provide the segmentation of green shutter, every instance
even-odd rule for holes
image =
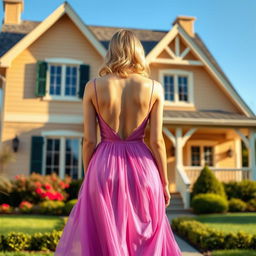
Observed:
[[[42,174],[42,170],[43,154],[43,149],[44,137],[40,136],[32,136],[31,139],[31,150],[30,169],[30,173],[34,172]]]
[[[89,81],[90,77],[90,66],[86,64],[82,64],[81,66],[80,64],[80,76],[79,93],[79,98],[83,98],[84,90],[86,83]]]
[[[44,96],[46,92],[46,78],[47,66],[47,62],[43,61],[37,61],[36,66],[36,82],[35,95],[38,96]]]

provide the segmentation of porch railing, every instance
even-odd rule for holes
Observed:
[[[187,174],[182,166],[178,166],[176,170],[176,184],[177,192],[178,190],[181,194],[182,199],[184,204],[184,208],[186,209],[190,208],[190,184],[191,184],[190,180],[187,175]]]
[[[240,181],[246,179],[251,179],[251,169],[247,167],[239,168],[233,168],[209,167],[215,174],[216,177],[220,180],[224,182],[235,181]],[[198,177],[200,173],[203,168],[203,166],[198,167],[192,166],[184,166],[184,169],[192,185],[195,182]]]

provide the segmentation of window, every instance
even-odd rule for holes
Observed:
[[[47,147],[46,158],[46,174],[51,174],[49,173],[56,172],[58,175],[59,173],[59,165],[60,147],[60,143],[59,139],[47,139],[47,144],[46,149]]]
[[[191,166],[204,166],[204,164],[208,165],[209,166],[214,166],[213,151],[213,146],[191,146]]]
[[[71,139],[67,138],[65,141],[65,174],[67,174],[72,177],[76,179],[78,178],[79,160],[79,140],[77,139]]]
[[[52,96],[73,97],[77,97],[79,88],[78,83],[79,85],[79,67],[78,65],[62,64],[56,64],[50,63],[49,66],[49,83],[47,84],[49,89],[49,95]]]
[[[174,77],[172,76],[165,76],[164,79],[164,87],[165,99],[167,99],[171,101],[175,100],[174,99]]]
[[[82,138],[68,137],[63,136],[59,137],[54,137],[48,136],[46,137],[45,156],[45,162],[43,170],[45,169],[45,174],[50,174],[54,172],[62,178],[64,178],[66,174],[70,176],[74,179],[82,178],[82,162],[81,149],[82,147],[81,142]]]
[[[193,101],[194,101],[193,96],[193,73],[188,71],[182,70],[175,70],[169,69],[171,70],[160,70],[160,80],[161,80],[164,87],[165,99],[167,104],[184,105],[194,104]]]
[[[185,76],[178,76],[178,91],[179,101],[186,101],[187,103],[188,99],[188,88],[187,86],[188,82],[188,78]]]
[[[191,165],[194,166],[200,166],[200,147],[198,146],[192,146],[191,149]]]
[[[205,164],[207,164],[209,166],[213,166],[213,152],[212,152],[213,150],[211,146],[204,146],[204,158]]]

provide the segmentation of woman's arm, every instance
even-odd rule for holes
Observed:
[[[155,100],[150,116],[150,148],[152,151],[158,166],[160,177],[161,177],[162,185],[165,186],[169,184],[167,174],[167,168],[166,149],[164,140],[162,132],[163,120],[164,95],[164,92],[163,87],[160,83],[155,81],[155,85],[154,96]]]
[[[86,84],[83,97],[83,123],[84,127],[83,132],[83,156],[84,174],[86,174],[87,169],[92,156],[96,147],[97,141],[97,130],[96,115],[92,100],[94,96],[94,89],[93,80],[89,80]]]

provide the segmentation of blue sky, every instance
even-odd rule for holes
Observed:
[[[149,0],[131,0],[123,2],[115,0],[104,1],[96,0],[92,1],[72,0],[68,1],[83,20],[85,24],[92,25],[117,26],[131,28],[157,29],[169,30],[174,19],[179,15],[195,16],[197,18],[195,22],[195,30],[200,36],[206,44],[209,49],[238,92],[256,114],[256,53],[255,49],[256,41],[256,0],[214,0],[210,1],[200,0],[159,0],[155,1]],[[23,19],[40,21],[47,17],[52,11],[60,5],[63,1],[59,0],[25,0],[25,9],[22,17]],[[3,13],[3,8],[0,8],[0,18],[2,21]]]

